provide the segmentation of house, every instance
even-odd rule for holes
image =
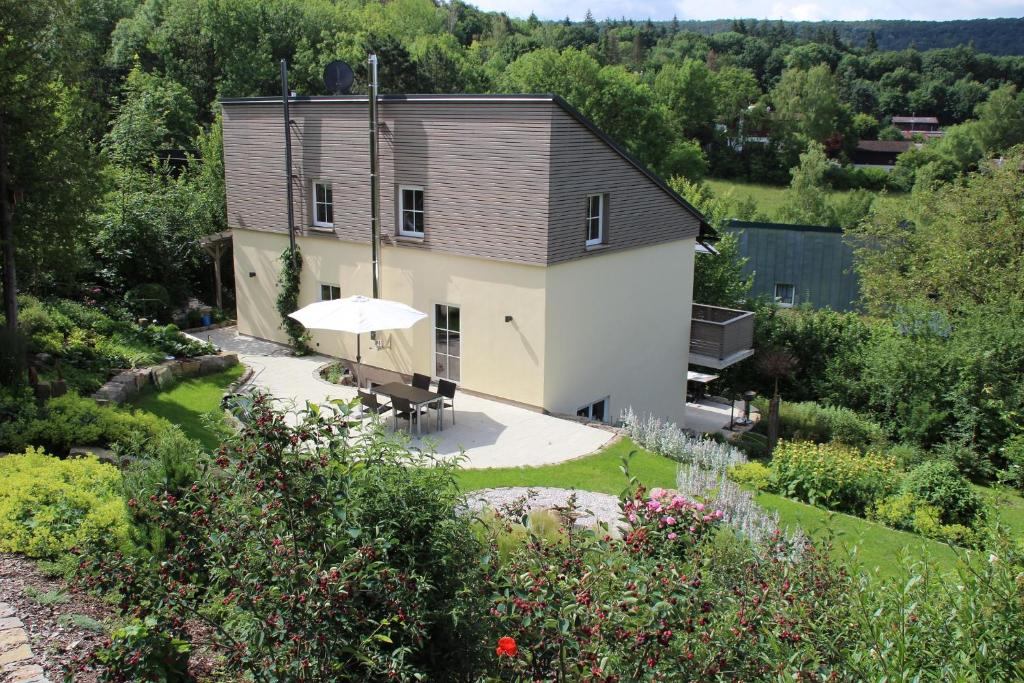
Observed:
[[[903,134],[904,138],[911,139],[916,135],[926,138],[941,137],[942,133],[939,127],[939,123],[937,118],[933,116],[893,116],[892,122]]]
[[[682,422],[690,336],[694,254],[697,241],[710,231],[700,213],[557,95],[386,95],[380,97],[381,297],[401,301],[429,314],[427,320],[407,330],[380,333],[369,351],[363,346],[363,364],[381,378],[418,372],[457,381],[461,390],[555,413],[611,421],[628,407]],[[290,101],[295,226],[303,260],[300,306],[319,299],[371,293],[368,97],[293,97]],[[288,245],[282,104],[279,98],[247,98],[222,101],[228,222],[233,234],[239,332],[271,340],[285,340],[276,306],[281,255]],[[345,359],[356,358],[354,335],[312,332],[316,351]]]
[[[743,272],[745,276],[755,275],[751,295],[770,297],[781,307],[789,307],[805,303],[817,308],[828,307],[838,311],[855,310],[860,296],[859,279],[853,268],[853,249],[844,238],[842,229],[837,227],[787,224],[730,220],[725,227],[726,231],[737,235],[740,256],[747,259]]]
[[[891,172],[895,166],[898,156],[916,144],[909,140],[886,141],[880,140],[859,140],[851,160],[856,168],[876,168]]]

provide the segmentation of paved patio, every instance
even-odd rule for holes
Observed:
[[[413,438],[413,443],[422,446],[431,445],[439,456],[454,456],[465,450],[464,468],[480,468],[547,465],[574,459],[602,449],[614,436],[608,431],[459,392],[456,399],[456,424],[452,426],[450,413],[446,412],[444,430],[425,432],[421,439]],[[352,399],[356,394],[355,388],[332,384],[320,378],[318,368],[334,359],[320,355],[293,357],[285,346],[238,334],[236,328],[228,327],[196,333],[196,338],[211,342],[222,349],[237,353],[242,362],[253,369],[251,384],[300,408],[306,400],[321,403],[333,398]],[[423,423],[424,427],[435,424],[432,413]]]

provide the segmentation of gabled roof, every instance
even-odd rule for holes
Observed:
[[[676,202],[690,212],[698,219],[700,226],[698,241],[715,239],[717,235],[704,216],[684,198],[671,188],[663,179],[648,168],[589,119],[558,95],[548,93],[544,94],[385,94],[379,96],[381,102],[452,103],[503,103],[511,101],[526,102],[553,102],[591,132],[626,161],[633,166]],[[296,103],[369,103],[368,95],[334,95],[330,96],[294,96],[288,101]],[[225,106],[280,103],[280,96],[243,98],[221,98],[220,103]]]

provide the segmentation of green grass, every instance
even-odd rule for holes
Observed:
[[[647,486],[674,487],[676,478],[676,463],[668,459],[640,448],[629,439],[622,439],[597,453],[583,458],[549,466],[461,470],[457,475],[460,488],[467,491],[485,488],[506,487],[558,487],[600,492],[618,495],[627,487],[628,480],[621,470],[622,459],[635,451],[629,462],[630,475],[635,477]]]
[[[146,393],[134,401],[133,406],[139,410],[160,416],[177,425],[191,438],[198,440],[207,448],[212,449],[219,445],[219,439],[216,433],[204,425],[203,416],[213,411],[219,410],[221,399],[226,388],[244,372],[243,366],[239,364],[219,373],[202,377],[193,378],[182,381],[166,391]]]
[[[731,190],[736,201],[741,201],[751,197],[756,201],[758,213],[763,214],[770,220],[777,220],[778,211],[786,204],[786,188],[777,186],[716,179],[706,179],[706,184],[711,187],[716,197],[720,197]]]
[[[846,561],[855,547],[855,563],[862,569],[882,577],[893,576],[899,568],[896,559],[902,555],[914,560],[930,560],[947,569],[954,567],[956,552],[947,545],[909,533],[895,530],[857,517],[829,511],[763,492],[756,499],[766,510],[777,511],[783,526],[798,525],[815,538],[831,537],[836,557]],[[629,462],[629,472],[647,487],[674,488],[676,481],[677,464],[673,461],[640,448],[629,439],[623,439],[593,455],[556,465],[529,467],[462,470],[457,475],[459,486],[465,491],[498,487],[557,487],[601,492],[618,495],[627,487],[627,480],[620,469],[623,457],[635,452]],[[1013,508],[1016,521],[1024,531],[1024,500],[1018,498],[1019,507]]]
[[[778,212],[787,202],[786,194],[787,188],[778,186],[719,179],[706,179],[706,183],[714,192],[716,196],[721,196],[731,190],[736,201],[742,201],[752,196],[756,204],[757,211],[770,221],[779,221]],[[909,195],[887,193],[888,198],[898,201],[902,201]],[[843,195],[849,191],[828,192],[830,196]]]

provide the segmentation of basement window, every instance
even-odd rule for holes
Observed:
[[[601,422],[610,423],[609,409],[610,401],[610,397],[606,397],[578,409],[576,413],[578,417],[582,417]]]

